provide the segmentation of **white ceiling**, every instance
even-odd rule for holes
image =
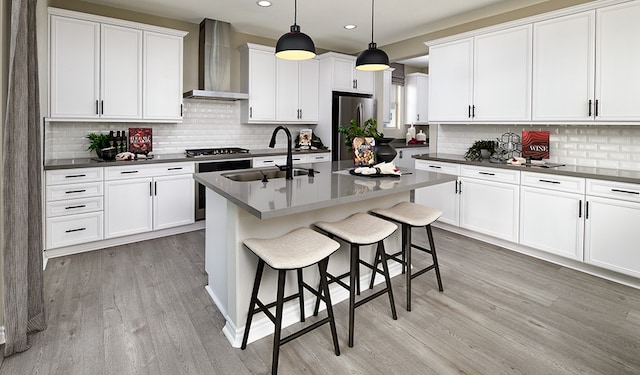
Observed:
[[[377,0],[375,4],[375,31],[374,40],[380,46],[390,44],[458,24],[543,2],[547,0]],[[229,22],[239,32],[276,39],[289,30],[294,18],[294,0],[272,0],[273,6],[266,8],[259,7],[254,0],[84,0],[87,2],[190,22],[198,24],[204,17]],[[317,47],[347,53],[355,53],[366,48],[371,39],[371,0],[299,0],[297,22],[303,32],[311,36]],[[347,24],[357,24],[357,29],[347,30],[342,27]]]

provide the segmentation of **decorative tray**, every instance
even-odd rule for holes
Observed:
[[[401,177],[401,175],[393,174],[385,174],[381,173],[369,174],[356,173],[354,169],[350,169],[349,172],[351,175],[365,177],[373,178],[388,177],[397,178]]]

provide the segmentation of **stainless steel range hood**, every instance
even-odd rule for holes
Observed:
[[[198,89],[188,91],[183,94],[183,98],[191,98],[230,101],[241,100],[250,98],[247,93],[240,93],[230,92],[230,61],[231,57],[230,36],[230,23],[209,19],[205,19],[200,23],[199,42],[198,81]]]

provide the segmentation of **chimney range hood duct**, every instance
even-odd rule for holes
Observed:
[[[199,39],[198,84],[198,89],[188,91],[183,94],[183,98],[189,98],[219,100],[230,101],[240,100],[249,98],[248,93],[238,93],[230,92],[230,50],[230,23],[205,18],[200,24]]]

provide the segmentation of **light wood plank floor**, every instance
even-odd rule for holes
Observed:
[[[280,374],[640,374],[640,291],[437,229],[434,232],[443,275],[444,293],[439,293],[432,273],[414,279],[413,311],[406,312],[403,277],[393,279],[399,317],[397,321],[391,320],[387,298],[381,297],[357,309],[355,347],[347,348],[347,301],[342,302],[335,307],[342,356],[335,357],[327,325],[281,347]],[[45,294],[48,329],[31,337],[31,350],[5,359],[0,371],[2,375],[25,374],[262,374],[270,371],[271,336],[250,344],[245,351],[232,348],[221,332],[224,321],[204,290],[204,232],[200,231],[50,260],[45,273]],[[425,244],[424,230],[413,235]]]

